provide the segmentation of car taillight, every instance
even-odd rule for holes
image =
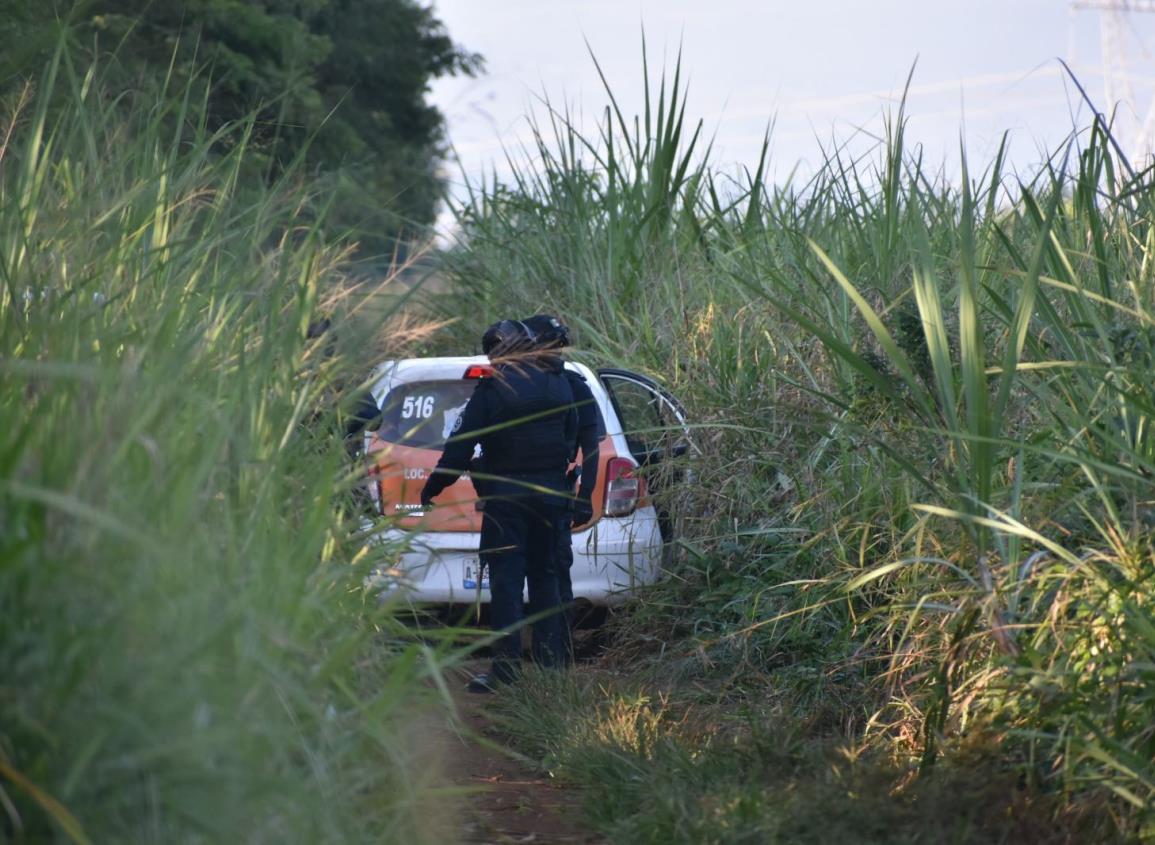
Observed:
[[[643,494],[643,481],[636,474],[637,464],[629,458],[615,457],[607,463],[603,513],[608,517],[619,517],[626,516],[634,512]]]
[[[468,379],[479,379],[489,377],[493,375],[493,367],[486,365],[470,365],[465,372],[463,378]]]

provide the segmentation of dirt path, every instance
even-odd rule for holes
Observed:
[[[561,787],[511,756],[476,740],[477,735],[501,745],[501,737],[494,729],[489,711],[495,696],[470,694],[464,689],[470,674],[482,670],[485,664],[479,661],[454,672],[448,679],[462,727],[459,731],[447,724],[446,751],[447,771],[455,784],[472,792],[462,799],[465,820],[460,841],[469,845],[510,845],[515,842],[537,845],[600,845],[606,841],[584,828],[581,819],[581,797],[572,790]]]

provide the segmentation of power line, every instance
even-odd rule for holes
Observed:
[[[1073,8],[1091,10],[1121,12],[1155,12],[1155,0],[1075,0],[1072,4]]]
[[[1153,143],[1155,139],[1155,100],[1147,109],[1142,122],[1132,85],[1132,78],[1127,58],[1126,17],[1132,13],[1155,13],[1155,0],[1072,0],[1071,9],[1099,11],[1102,61],[1106,104],[1105,113],[1109,115],[1112,122],[1112,134],[1133,161],[1145,164],[1152,156]]]

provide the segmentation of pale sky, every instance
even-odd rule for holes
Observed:
[[[1011,162],[1024,173],[1040,162],[1042,148],[1055,149],[1075,126],[1087,127],[1090,115],[1056,59],[1066,59],[1097,103],[1104,101],[1101,13],[1065,0],[762,0],[434,0],[434,10],[456,42],[485,56],[488,71],[478,79],[441,79],[433,85],[432,100],[446,115],[450,140],[471,177],[494,170],[505,173],[503,145],[514,153],[529,134],[525,115],[533,108],[542,116],[541,94],[578,110],[588,129],[595,126],[607,101],[588,51],[593,50],[626,114],[640,113],[642,104],[641,35],[645,31],[652,77],[671,69],[680,44],[689,90],[688,118],[703,118],[705,135],[714,137],[714,164],[721,169],[755,165],[765,128],[771,123],[771,170],[780,179],[798,164],[803,171],[822,160],[820,145],[850,137],[857,126],[880,132],[883,110],[895,106],[911,67],[917,61],[908,102],[908,141],[922,143],[928,160],[956,171],[960,136],[964,137],[972,169],[988,163],[1004,131],[1011,131]],[[1130,74],[1134,106],[1130,132],[1137,140],[1155,89],[1155,14],[1133,12],[1115,17],[1113,60]],[[456,166],[450,180],[461,182]]]

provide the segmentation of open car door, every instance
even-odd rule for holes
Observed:
[[[607,368],[598,370],[598,375],[606,389],[622,426],[623,433],[633,457],[643,469],[649,488],[653,493],[663,539],[668,542],[672,537],[673,525],[668,509],[668,497],[663,494],[688,478],[685,458],[697,452],[684,408],[675,397],[650,378],[628,370]]]

